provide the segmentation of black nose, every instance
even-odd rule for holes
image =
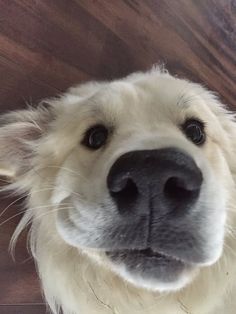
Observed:
[[[152,150],[132,151],[121,156],[112,166],[108,175],[107,183],[110,194],[117,205],[118,210],[122,213],[144,214],[145,211],[152,209],[158,210],[159,214],[178,213],[186,213],[197,199],[201,188],[202,180],[202,173],[192,158],[186,154],[175,148],[164,148],[166,149]]]

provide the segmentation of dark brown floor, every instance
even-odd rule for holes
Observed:
[[[164,62],[169,70],[181,76],[203,83],[220,94],[223,100],[232,108],[236,108],[236,0],[102,0],[0,0],[0,108],[1,112],[11,109],[24,107],[26,102],[34,103],[41,98],[54,95],[73,84],[90,79],[108,79],[122,76],[133,71],[145,69],[158,62]],[[16,217],[0,227],[0,314],[45,314],[45,308],[41,304],[40,290],[33,263],[29,257],[25,248],[25,234],[20,240],[17,250],[17,262],[13,262],[8,253],[7,247],[12,233],[20,217]],[[0,223],[17,212],[21,204],[14,204],[0,219]],[[1,198],[1,210],[11,203],[12,199]]]

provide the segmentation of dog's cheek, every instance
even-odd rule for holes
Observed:
[[[219,180],[222,184],[225,187],[232,184],[232,177],[226,157],[222,148],[224,145],[223,141],[222,143],[222,147],[217,143],[211,140],[208,141],[203,149],[203,153],[208,162],[209,165],[214,175],[216,180]]]

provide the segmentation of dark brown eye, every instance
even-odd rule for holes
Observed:
[[[98,125],[94,126],[89,129],[88,129],[82,142],[82,144],[91,149],[96,150],[100,148],[105,144],[108,137],[108,130],[105,126],[101,125]]]
[[[206,135],[204,129],[204,123],[198,120],[194,119],[189,119],[182,125],[182,129],[188,139],[189,139],[194,143],[197,145],[200,145],[204,143],[206,138]]]

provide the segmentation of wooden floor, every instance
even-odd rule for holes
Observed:
[[[109,79],[119,77],[136,70],[149,69],[153,63],[164,62],[169,70],[174,73],[204,84],[219,93],[224,101],[232,109],[236,107],[236,0],[92,0],[0,0],[0,112],[12,109],[24,107],[26,102],[35,103],[41,98],[55,95],[73,84],[91,79]],[[25,235],[20,239],[16,252],[16,263],[10,258],[8,251],[8,244],[12,233],[21,216],[19,215],[11,219],[21,207],[20,201],[8,206],[14,199],[2,197],[0,212],[9,206],[6,212],[0,216],[0,314],[40,314],[45,313],[34,265],[27,252]]]

